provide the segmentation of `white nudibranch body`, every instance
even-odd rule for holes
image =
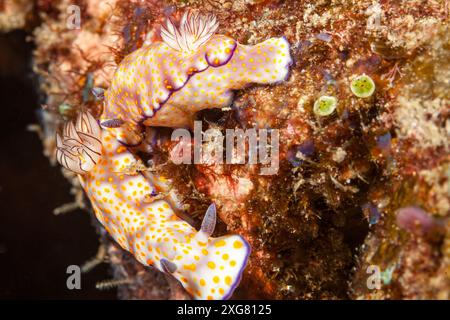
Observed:
[[[199,232],[177,216],[166,199],[151,200],[152,196],[161,191],[161,187],[167,184],[164,178],[145,174],[140,170],[129,170],[136,167],[137,160],[128,146],[139,144],[143,137],[143,126],[166,126],[170,127],[189,126],[196,112],[205,108],[220,108],[231,103],[233,89],[241,88],[250,83],[276,83],[286,78],[291,62],[288,43],[285,38],[274,38],[253,46],[242,46],[229,37],[214,34],[218,24],[213,16],[205,17],[190,12],[183,17],[178,29],[170,20],[162,30],[163,42],[158,42],[138,50],[126,57],[117,69],[110,87],[105,93],[105,106],[100,122],[104,130],[88,112],[80,112],[75,125],[68,122],[61,136],[57,135],[57,159],[64,167],[77,173],[84,189],[92,204],[96,217],[122,248],[131,252],[142,264],[154,266],[160,270],[171,274],[178,279],[190,294],[197,299],[221,299],[230,297],[239,282],[251,251],[248,243],[239,235],[229,235],[217,238],[211,237],[216,219],[216,205],[210,205]]]
[[[101,141],[100,147],[94,151],[102,155],[88,171],[83,170],[78,172],[81,183],[91,203],[97,218],[114,239],[126,250],[130,251],[142,264],[154,266],[162,271],[170,273],[177,278],[192,296],[199,299],[222,299],[230,296],[238,283],[250,252],[250,248],[244,239],[236,234],[217,238],[211,237],[215,225],[216,213],[215,205],[211,205],[206,214],[200,231],[195,230],[192,226],[178,217],[165,200],[149,201],[149,195],[155,194],[157,188],[140,172],[123,172],[137,161],[127,147],[123,146],[111,133],[104,130],[100,131],[97,123],[89,113],[81,112],[76,123],[86,121],[97,133],[93,138]],[[82,157],[86,146],[74,138],[87,134],[84,128],[67,123],[63,136],[58,138],[58,152],[64,153],[67,145],[71,147],[77,142],[78,157]],[[75,168],[62,161],[62,165],[71,170]]]

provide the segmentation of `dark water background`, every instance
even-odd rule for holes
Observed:
[[[51,211],[56,207],[72,201],[69,183],[62,177],[59,168],[51,166],[43,154],[41,142],[37,134],[26,130],[27,125],[37,122],[37,110],[42,99],[37,92],[36,77],[31,70],[31,57],[33,46],[25,41],[27,34],[23,32],[14,32],[0,36],[0,108],[1,112],[0,133],[0,293],[0,299],[91,299],[102,298],[111,299],[115,298],[115,290],[103,292],[95,289],[95,282],[110,278],[107,265],[103,264],[86,275],[82,275],[81,290],[68,290],[66,286],[66,268],[73,264],[80,265],[96,253],[98,244],[98,238],[87,214],[79,210],[60,216],[54,216]]]

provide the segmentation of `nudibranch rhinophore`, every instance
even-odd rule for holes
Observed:
[[[199,232],[176,215],[168,201],[155,196],[166,184],[163,177],[155,177],[139,169],[138,162],[131,147],[141,143],[145,126],[190,127],[196,112],[206,108],[218,108],[230,105],[233,91],[251,83],[271,84],[281,81],[287,77],[291,60],[288,41],[284,38],[272,38],[254,46],[245,46],[228,37],[214,34],[218,25],[214,16],[204,16],[190,12],[184,15],[178,28],[169,20],[161,30],[162,42],[155,42],[128,55],[118,67],[110,87],[104,94],[104,109],[99,123],[89,112],[80,112],[75,124],[67,122],[61,136],[57,135],[57,158],[60,164],[77,174],[94,210],[96,217],[121,247],[129,251],[144,265],[150,265],[177,278],[192,296],[199,299],[222,299],[230,297],[240,280],[250,252],[249,244],[240,235],[229,235],[217,238],[211,237],[216,221],[216,209],[214,204],[209,207]]]
[[[227,107],[232,101],[232,90],[242,88],[251,83],[266,84],[276,83],[286,79],[292,61],[289,50],[289,44],[285,37],[272,38],[253,46],[242,45],[230,37],[214,34],[219,24],[214,16],[204,16],[188,11],[182,18],[178,29],[169,19],[166,26],[161,27],[162,40],[139,49],[124,58],[118,67],[109,88],[105,93],[105,107],[101,119],[101,125],[114,131],[118,140],[130,146],[139,144],[142,139],[142,126],[160,126],[176,128],[185,127],[192,127],[195,113],[202,109]],[[116,127],[109,124],[120,121],[121,125]]]

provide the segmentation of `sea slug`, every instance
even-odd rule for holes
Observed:
[[[239,282],[242,271],[246,264],[250,249],[245,240],[236,235],[211,238],[216,219],[215,205],[211,205],[206,214],[200,231],[196,231],[192,226],[178,217],[167,202],[163,200],[152,201],[150,197],[156,193],[156,187],[150,183],[143,172],[132,172],[124,173],[124,168],[136,161],[133,155],[109,132],[101,129],[93,116],[86,112],[80,112],[75,125],[69,121],[65,126],[63,136],[57,135],[57,159],[63,166],[79,174],[80,181],[91,202],[97,219],[120,245],[134,255],[136,259],[145,265],[153,265],[160,270],[170,273],[178,279],[192,296],[199,299],[217,299],[229,297]]]
[[[195,113],[205,108],[220,108],[230,105],[233,95],[231,90],[242,88],[252,83],[269,84],[282,81],[287,77],[292,60],[289,51],[289,44],[285,37],[272,38],[253,46],[241,45],[228,36],[213,34],[218,26],[214,16],[204,16],[189,11],[183,15],[178,29],[169,18],[166,26],[160,30],[163,40],[137,50],[123,59],[116,72],[109,88],[105,93],[105,107],[101,119],[101,125],[115,132],[115,136],[122,142],[130,146],[139,144],[143,137],[142,126],[187,127],[192,128]]]
[[[190,127],[194,114],[201,109],[222,107],[231,104],[233,89],[241,88],[251,83],[274,83],[286,79],[291,61],[288,41],[284,38],[274,38],[253,46],[245,46],[226,36],[214,35],[217,25],[215,17],[189,12],[184,15],[178,28],[169,20],[160,32],[164,42],[155,42],[128,55],[118,67],[109,89],[105,93],[104,110],[99,123],[89,112],[81,111],[75,123],[67,122],[61,136],[57,135],[57,158],[60,164],[77,174],[99,221],[118,243],[133,254],[143,264],[153,266],[176,277],[193,297],[200,299],[221,299],[230,297],[238,284],[250,253],[250,247],[241,236],[232,235],[216,238],[211,237],[216,222],[216,209],[213,204],[208,208],[200,232],[176,215],[166,200],[155,200],[154,196],[161,190],[158,184],[159,179],[135,169],[138,159],[132,153],[132,146],[142,143],[145,126]]]

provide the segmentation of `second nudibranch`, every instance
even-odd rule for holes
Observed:
[[[161,27],[162,40],[143,47],[126,56],[120,64],[105,95],[105,105],[100,125],[113,131],[119,141],[130,146],[139,144],[143,137],[143,126],[159,126],[176,128],[192,126],[195,114],[201,109],[226,107],[232,103],[232,90],[243,88],[250,83],[267,84],[276,83],[286,79],[292,61],[289,50],[289,44],[285,37],[272,38],[253,46],[242,45],[228,36],[214,34],[218,26],[214,16],[204,16],[188,11],[181,20],[178,28],[169,19],[166,26]]]
[[[84,189],[92,204],[96,217],[109,233],[124,249],[129,251],[144,265],[154,266],[160,270],[171,274],[178,279],[190,294],[197,299],[222,299],[230,297],[238,284],[246,264],[250,249],[245,240],[237,235],[229,235],[217,238],[211,237],[216,221],[216,209],[213,204],[208,208],[200,232],[178,217],[167,202],[163,200],[151,201],[152,197],[157,191],[142,172],[125,170],[137,162],[135,158],[110,132],[100,129],[95,119],[89,113],[81,112],[75,125],[69,122],[66,126],[62,137],[57,136],[57,160],[68,169],[77,173]]]

